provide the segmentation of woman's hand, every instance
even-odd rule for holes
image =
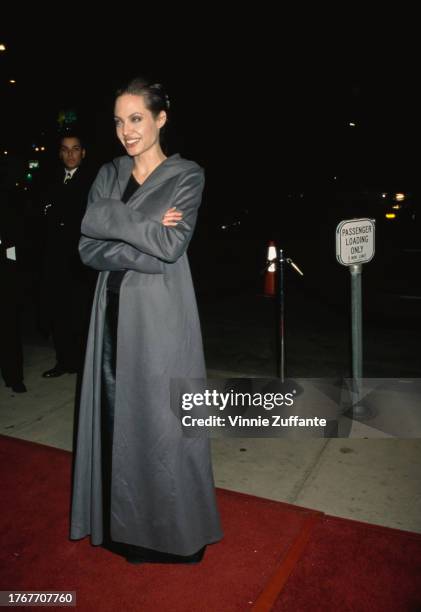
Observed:
[[[162,218],[162,222],[164,226],[176,226],[178,222],[182,219],[182,213],[177,211],[175,207],[171,207],[173,208],[168,209]]]

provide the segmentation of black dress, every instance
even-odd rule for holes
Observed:
[[[107,280],[107,301],[103,342],[102,366],[101,405],[102,476],[103,484],[103,504],[104,536],[103,547],[116,553],[124,556],[129,560],[135,562],[182,563],[194,563],[202,559],[206,546],[192,555],[184,556],[167,553],[119,542],[111,540],[110,525],[111,493],[111,470],[113,439],[114,417],[115,383],[118,315],[120,286],[126,271],[111,271]],[[131,175],[121,200],[126,203],[134,193],[141,186],[132,175]]]

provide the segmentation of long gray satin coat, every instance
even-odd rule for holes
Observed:
[[[175,154],[162,161],[125,205],[121,199],[133,167],[133,160],[125,155],[101,168],[91,188],[79,246],[81,259],[87,265],[100,271],[93,304],[84,369],[74,473],[70,539],[81,539],[90,533],[92,545],[103,542],[101,470],[100,402],[101,380],[101,363],[108,271],[127,269],[120,288],[116,375],[115,415],[112,467],[111,539],[182,556],[192,554],[206,544],[220,540],[223,536],[215,496],[209,439],[183,436],[180,422],[171,410],[169,385],[171,377],[206,377],[199,319],[186,250],[194,229],[204,183],[204,173],[200,166]],[[183,220],[175,227],[165,227],[161,222],[163,214],[173,205],[183,213]]]

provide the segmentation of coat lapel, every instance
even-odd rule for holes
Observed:
[[[135,198],[146,193],[155,188],[161,183],[169,179],[183,171],[184,167],[183,161],[178,153],[170,156],[159,165],[148,177],[136,192],[132,196],[129,200],[128,204]],[[113,162],[117,171],[117,179],[119,196],[122,197],[133,169],[133,159],[127,155],[118,159]]]

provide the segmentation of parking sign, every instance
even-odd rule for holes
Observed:
[[[340,222],[336,230],[336,256],[339,263],[346,266],[357,264],[367,263],[374,257],[375,247],[375,219],[362,218],[360,219],[353,219]]]

